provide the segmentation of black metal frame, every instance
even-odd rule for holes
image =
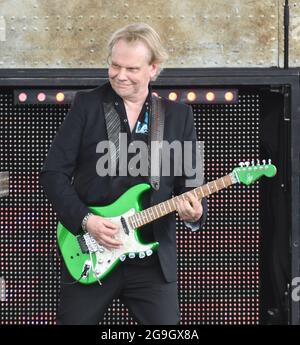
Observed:
[[[166,87],[179,86],[183,87],[208,86],[264,86],[272,88],[278,88],[283,87],[290,90],[285,103],[290,107],[284,115],[285,121],[290,122],[290,153],[289,157],[290,161],[290,171],[287,172],[289,177],[291,196],[290,194],[291,212],[290,246],[291,256],[291,280],[296,277],[300,276],[300,199],[299,191],[300,189],[300,181],[299,177],[300,167],[300,96],[299,75],[300,69],[295,68],[291,69],[267,68],[227,68],[207,69],[193,68],[189,69],[181,68],[175,68],[173,69],[165,69],[153,84],[153,86]],[[67,87],[72,88],[91,87],[95,87],[103,83],[107,80],[107,69],[0,69],[0,87],[35,87],[39,86],[48,87]],[[300,302],[292,301],[290,289],[289,293],[290,307],[289,324],[300,324]]]

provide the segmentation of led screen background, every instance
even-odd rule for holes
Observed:
[[[69,109],[69,105],[14,105],[13,89],[0,89],[0,171],[10,171],[10,196],[0,200],[0,276],[4,277],[6,286],[6,300],[1,302],[0,324],[54,324],[59,296],[59,263],[55,251],[55,232],[57,219],[39,184],[39,173],[53,138]],[[208,203],[209,211],[207,222],[201,232],[194,233],[183,227],[181,222],[177,221],[178,283],[182,324],[258,324],[259,318],[260,290],[259,292],[260,270],[259,183],[248,187],[236,185],[209,197]],[[259,138],[260,96],[254,92],[240,91],[237,104],[193,104],[194,116],[198,139],[204,141],[205,175],[207,182],[226,175],[241,161],[259,159]],[[114,300],[104,317],[103,324],[134,324],[135,320],[118,300]]]

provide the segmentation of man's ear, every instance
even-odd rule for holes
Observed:
[[[152,80],[157,73],[158,69],[158,64],[154,63],[150,65],[150,74]]]

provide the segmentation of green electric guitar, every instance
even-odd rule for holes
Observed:
[[[142,226],[168,214],[176,210],[176,199],[185,199],[187,196],[187,192],[146,209],[142,210],[140,205],[141,195],[150,189],[150,185],[143,183],[132,187],[111,204],[103,207],[91,206],[89,208],[92,213],[109,219],[113,222],[119,225],[119,233],[114,237],[124,244],[118,249],[109,250],[99,244],[87,233],[82,233],[77,236],[75,236],[70,232],[60,223],[58,223],[57,232],[58,245],[67,268],[71,276],[77,281],[84,284],[100,283],[120,262],[124,261],[127,257],[131,258],[138,257],[141,259],[152,254],[155,249],[159,246],[158,242],[146,244],[142,243],[139,234],[139,228]],[[263,176],[272,177],[276,174],[276,168],[270,161],[266,164],[265,160],[262,164],[252,165],[248,162],[242,163],[229,174],[190,191],[199,199],[226,188],[235,183],[242,183],[248,186]]]

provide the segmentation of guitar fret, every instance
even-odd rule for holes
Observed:
[[[153,208],[154,212],[155,214],[156,212],[155,219],[158,218],[159,218],[159,217],[158,213],[156,209],[156,204]],[[157,217],[157,215],[158,215],[158,216]]]
[[[206,185],[208,189],[209,193],[209,194],[213,194],[212,193],[209,187],[209,186],[208,182]]]
[[[149,212],[150,216],[151,221],[155,219],[153,213],[152,207],[148,209],[148,214]]]
[[[138,228],[139,226],[138,218],[136,214],[135,216],[135,227]]]
[[[136,229],[138,226],[138,224],[136,216],[134,216],[134,225]]]
[[[148,208],[143,211],[147,214],[147,218],[150,222],[151,220],[151,216],[149,212],[149,208]]]
[[[132,218],[133,216],[127,218],[129,219],[128,220],[130,228],[133,228],[134,227],[133,223],[133,219]]]
[[[149,213],[149,211],[147,208],[145,211],[146,215],[147,213],[147,217],[149,224],[151,221],[151,217]]]
[[[139,213],[136,214],[138,222],[137,223],[138,227],[140,227],[142,222],[141,223],[141,218]]]
[[[162,207],[161,203],[157,205],[160,206],[158,208],[159,216],[161,217],[163,214],[161,207]]]
[[[221,179],[223,183],[224,187],[224,188],[228,188],[227,187],[224,181],[223,176]]]
[[[158,215],[158,219],[160,216],[160,211],[159,207],[160,209],[160,204],[157,204],[156,206],[156,210]]]
[[[194,196],[198,199],[198,195],[196,191],[196,189],[193,189]]]
[[[173,211],[172,207],[169,202],[171,201],[169,200],[168,199],[167,204],[171,213]]]
[[[142,225],[145,223],[144,212],[142,211],[141,210],[140,215],[142,221]]]
[[[219,190],[215,179],[214,182],[216,189],[217,193]]]
[[[166,208],[166,203],[164,201],[163,205],[165,210],[165,214],[168,214],[168,210]]]
[[[159,205],[159,206],[161,214],[163,215],[162,206],[161,202]]]
[[[204,197],[206,196],[204,195],[202,187],[200,187],[200,190],[203,198]]]
[[[143,212],[145,216],[146,222],[149,222],[148,213],[147,215],[147,210],[144,210]]]

